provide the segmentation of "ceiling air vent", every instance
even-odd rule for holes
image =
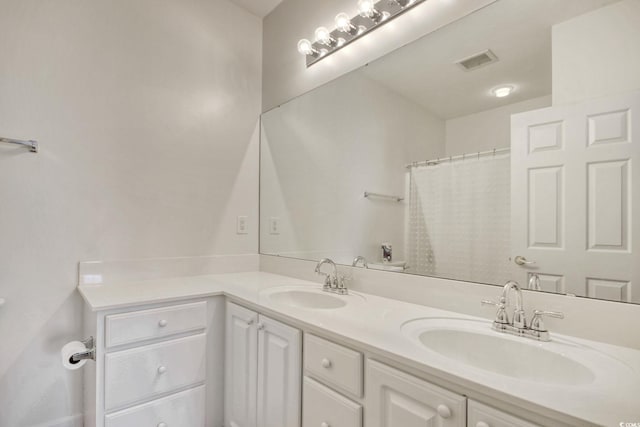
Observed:
[[[490,50],[486,50],[482,52],[463,59],[456,62],[460,67],[466,71],[471,71],[487,65],[492,63],[498,61],[497,56]]]

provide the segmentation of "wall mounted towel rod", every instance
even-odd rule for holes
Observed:
[[[37,153],[38,151],[38,142],[36,141],[31,140],[27,141],[8,138],[0,137],[0,142],[3,142],[12,144],[16,144],[28,147],[29,148],[31,152]]]
[[[393,200],[397,202],[400,202],[404,200],[404,198],[396,196],[369,192],[364,192],[364,197],[367,198],[381,198],[386,199]]]

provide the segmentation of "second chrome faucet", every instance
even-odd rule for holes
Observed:
[[[324,281],[323,290],[327,292],[331,292],[340,294],[344,295],[348,294],[348,290],[345,284],[345,278],[338,273],[337,264],[336,266],[335,262],[328,258],[324,258],[318,262],[315,268],[315,273],[326,276]],[[329,264],[333,269],[332,273],[327,274],[321,271],[321,267],[325,264]]]
[[[512,281],[508,281],[504,286],[500,297],[497,302],[487,300],[483,300],[481,304],[488,305],[492,305],[497,307],[496,316],[492,328],[497,331],[534,339],[541,341],[550,341],[549,333],[544,324],[542,317],[546,316],[560,318],[564,318],[563,313],[548,311],[533,310],[534,315],[529,324],[527,324],[523,303],[522,291],[517,282]],[[511,320],[507,312],[510,291],[516,292],[516,302]]]

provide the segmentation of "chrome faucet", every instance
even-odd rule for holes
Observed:
[[[483,300],[481,304],[488,305],[492,305],[498,308],[492,328],[499,332],[535,339],[541,341],[550,341],[549,333],[542,320],[542,316],[547,316],[559,318],[564,318],[563,314],[558,312],[534,310],[534,315],[529,325],[527,325],[523,302],[522,291],[517,282],[509,281],[504,285],[503,290],[498,302]],[[516,301],[512,319],[510,322],[507,311],[508,299],[509,293],[513,290],[516,294]]]
[[[338,273],[337,264],[336,266],[335,262],[328,258],[324,258],[318,262],[315,268],[315,273],[326,276],[325,277],[323,288],[324,291],[338,293],[343,295],[348,294],[348,290],[345,285],[345,278]],[[329,274],[321,272],[321,268],[324,264],[328,264],[333,267],[333,272]]]
[[[368,263],[365,257],[363,256],[359,256],[355,257],[352,263],[352,266],[355,267],[359,264],[358,263],[362,262],[363,267],[366,269],[368,268]]]

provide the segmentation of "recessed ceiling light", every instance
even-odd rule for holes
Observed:
[[[495,97],[500,98],[506,97],[510,95],[513,92],[514,88],[513,86],[501,86],[493,89],[492,92]]]

